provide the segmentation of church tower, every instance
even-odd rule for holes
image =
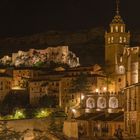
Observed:
[[[119,4],[119,0],[116,0],[116,13],[111,23],[110,24],[110,29],[105,34],[105,62],[107,70],[106,71],[108,75],[112,78],[115,83],[115,89],[114,89],[117,93],[126,86],[125,65],[125,61],[124,63],[123,56],[124,48],[125,48],[129,47],[130,41],[130,33],[126,31],[126,27],[124,22],[121,16],[120,17]]]
[[[105,34],[105,60],[106,66],[110,69],[108,69],[110,73],[116,73],[118,68],[118,66],[117,66],[123,54],[123,51],[124,47],[129,47],[130,41],[130,33],[128,32],[126,32],[126,27],[124,22],[121,16],[120,17],[119,4],[119,0],[116,0],[116,13],[111,23],[110,22],[110,27],[109,32],[108,30]]]

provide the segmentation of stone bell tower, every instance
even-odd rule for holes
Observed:
[[[111,23],[110,22],[110,27],[109,31],[106,31],[105,36],[105,62],[107,66],[108,64],[110,72],[112,73],[116,73],[117,66],[123,54],[123,51],[124,47],[129,47],[130,41],[130,33],[126,31],[126,27],[124,22],[121,16],[120,17],[119,6],[119,0],[116,0],[116,13]]]
[[[115,91],[117,92],[121,90],[121,88],[125,87],[126,82],[125,77],[125,65],[123,61],[123,56],[124,48],[129,47],[130,41],[130,32],[128,31],[126,31],[126,27],[124,22],[121,16],[120,17],[119,4],[119,0],[116,0],[116,13],[111,23],[110,24],[110,28],[105,34],[105,63],[107,68],[107,72],[114,77],[116,88],[115,86]]]

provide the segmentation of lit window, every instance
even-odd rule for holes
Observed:
[[[126,44],[126,37],[124,37],[124,41]]]
[[[125,69],[124,66],[120,65],[122,66],[119,66],[119,74],[124,74],[125,73]]]
[[[108,39],[108,43],[110,44],[110,36]]]
[[[120,58],[120,62],[122,62],[122,55]]]
[[[124,30],[122,25],[121,28],[121,32],[125,31]]]
[[[120,37],[120,41],[118,42],[122,43],[122,37]]]
[[[114,39],[114,37],[111,37],[111,43],[113,43]]]
[[[113,27],[111,25],[111,32],[113,32]]]
[[[117,33],[118,31],[118,26],[115,26],[115,29]]]

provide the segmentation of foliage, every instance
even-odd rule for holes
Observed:
[[[40,61],[38,62],[37,62],[32,66],[38,67],[42,67],[45,63]]]
[[[57,103],[56,97],[52,96],[49,96],[45,95],[41,97],[39,101],[40,106],[43,107],[54,107],[58,104]]]
[[[107,87],[107,92],[108,90],[109,85],[113,84],[113,80],[114,76],[113,77],[113,72],[112,72],[107,69],[111,66],[109,62],[107,62],[105,63],[107,64],[102,66],[104,73],[106,76],[106,78],[104,82],[106,83]]]
[[[68,69],[69,67],[69,65],[67,64],[62,63],[58,62],[60,63],[57,62],[57,63],[53,61],[50,61],[49,66],[51,70],[52,68],[52,70],[58,67],[63,67],[64,69]]]
[[[22,119],[26,117],[26,116],[23,109],[18,109],[14,112],[13,119]]]
[[[69,91],[71,93],[75,93],[80,92],[85,93],[86,92],[90,92],[89,81],[88,83],[87,75],[83,74],[80,74],[76,79],[71,82],[71,87]]]
[[[51,113],[51,111],[47,109],[38,109],[38,111],[36,113],[35,117],[37,118],[48,117]]]
[[[37,109],[31,108],[26,108],[24,112],[26,116],[26,118],[35,118],[36,112],[37,114]]]
[[[51,117],[62,117],[66,118],[67,116],[67,114],[63,111],[55,111],[57,112],[52,112],[51,115]]]
[[[15,108],[19,107],[21,108],[26,107],[29,103],[29,98],[27,93],[10,93],[5,96],[7,97],[5,97],[3,102],[0,106],[0,113],[3,115],[11,114],[14,109]]]

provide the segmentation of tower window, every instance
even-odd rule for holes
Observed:
[[[118,26],[115,26],[115,29],[117,33],[118,31]]]
[[[111,25],[111,32],[113,32],[113,27]]]
[[[110,36],[108,39],[108,43],[110,44]]]
[[[125,31],[124,30],[122,25],[121,28],[121,32]]]
[[[122,37],[120,37],[120,41],[118,42],[122,43]]]
[[[124,41],[126,44],[126,37],[124,37]]]
[[[121,82],[121,78],[120,79],[119,77],[118,82]]]
[[[122,62],[122,55],[120,58],[120,62]]]
[[[124,74],[125,73],[125,69],[124,66],[120,65],[122,66],[119,66],[119,74]]]
[[[111,37],[111,43],[113,43],[114,39],[114,37]]]

